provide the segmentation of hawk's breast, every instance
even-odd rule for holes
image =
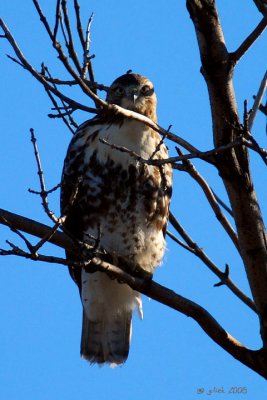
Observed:
[[[99,237],[101,246],[109,253],[128,259],[132,262],[137,263],[145,270],[151,271],[160,263],[163,256],[165,244],[164,235],[168,217],[168,213],[171,183],[171,169],[167,163],[161,167],[145,164],[136,160],[129,152],[112,148],[112,144],[125,148],[139,155],[144,159],[148,159],[154,154],[155,159],[167,158],[167,150],[163,143],[155,155],[154,152],[161,139],[158,134],[140,122],[127,120],[120,124],[106,124],[91,126],[82,130],[73,141],[73,148],[68,151],[76,154],[69,163],[69,171],[75,163],[79,163],[79,169],[83,178],[79,188],[77,201],[83,217],[84,240],[88,240],[90,234]],[[102,143],[101,139],[107,141],[110,145]]]

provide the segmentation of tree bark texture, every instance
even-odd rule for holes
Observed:
[[[246,272],[259,317],[261,328],[261,334],[264,348],[267,349],[267,243],[266,232],[260,208],[258,203],[249,168],[248,151],[243,147],[237,147],[216,156],[216,164],[219,173],[223,180],[231,204],[237,230],[240,249]],[[239,119],[232,78],[235,64],[234,56],[228,52],[214,0],[187,0],[187,7],[194,25],[198,42],[202,66],[201,71],[207,83],[212,115],[214,144],[215,148],[232,142],[245,133]]]

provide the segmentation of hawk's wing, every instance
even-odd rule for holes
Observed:
[[[90,147],[90,141],[95,138],[99,130],[100,124],[103,124],[103,118],[97,117],[94,118],[85,122],[79,127],[70,143],[65,160],[62,174],[60,203],[61,207],[61,215],[66,217],[64,224],[64,230],[74,238],[79,240],[83,240],[83,234],[85,230],[85,211],[88,215],[88,209],[83,211],[82,200],[85,196],[90,196],[90,187],[86,185],[86,194],[84,185],[82,185],[82,181],[85,169],[88,168],[91,159],[94,154],[94,148]],[[80,268],[69,266],[69,271],[71,276],[81,291],[81,273]],[[79,260],[79,255],[70,252],[66,252],[67,259],[72,260]],[[94,180],[91,178],[91,185],[94,186]],[[98,184],[100,178],[96,177]]]

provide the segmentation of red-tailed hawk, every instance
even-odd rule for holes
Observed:
[[[101,139],[118,146],[122,146],[136,153],[144,159],[168,159],[168,152],[159,134],[141,122],[130,120],[120,115],[116,115],[103,111],[103,113],[84,123],[80,126],[70,143],[64,165],[62,182],[61,205],[62,214],[67,213],[65,229],[75,237],[87,243],[94,245],[96,237],[100,247],[106,251],[113,263],[132,273],[136,267],[152,274],[156,266],[161,263],[165,248],[165,234],[168,217],[171,192],[172,172],[169,164],[165,164],[160,167],[145,164],[136,160],[134,156],[103,143]],[[121,364],[127,359],[131,334],[132,311],[137,309],[142,318],[142,304],[140,294],[124,284],[99,271],[89,273],[82,269],[70,267],[71,275],[79,287],[83,308],[83,322],[81,344],[81,356],[93,363],[108,363],[112,365]],[[121,106],[147,116],[156,122],[156,97],[152,83],[146,78],[140,75],[128,73],[116,79],[112,84],[107,95],[107,102]],[[72,261],[79,259],[78,255],[67,253],[67,258]],[[72,204],[71,199],[76,189],[76,195]]]

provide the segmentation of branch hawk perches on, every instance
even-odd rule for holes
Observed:
[[[160,135],[143,123],[103,111],[103,113],[84,123],[79,127],[69,146],[63,170],[61,202],[62,215],[67,210],[65,229],[78,239],[94,245],[93,237],[98,238],[100,247],[105,250],[114,264],[131,273],[136,267],[151,274],[160,263],[164,255],[165,243],[164,239],[169,211],[169,203],[171,194],[172,172],[170,164],[165,164],[160,167],[139,162],[127,152],[122,152],[100,141],[104,139],[109,143],[124,147],[145,158],[164,159],[168,158],[167,148],[161,141]],[[100,363],[121,364],[127,359],[131,334],[132,311],[137,309],[142,318],[142,305],[140,294],[127,285],[110,278],[107,274],[98,271],[89,273],[82,269],[70,267],[70,274],[78,285],[83,305],[83,321],[81,345],[81,355],[92,363]],[[111,86],[107,95],[107,102],[112,103],[147,116],[156,122],[156,97],[152,83],[146,78],[140,75],[128,73],[116,79]],[[67,253],[67,258],[71,260],[79,260],[78,255]],[[74,201],[70,204],[75,187],[77,191]]]

